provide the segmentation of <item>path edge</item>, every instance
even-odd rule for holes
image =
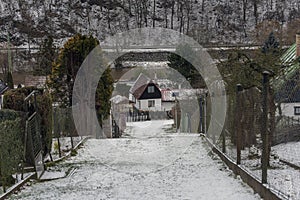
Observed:
[[[254,191],[260,195],[260,197],[266,200],[289,200],[290,198],[286,195],[281,192],[276,190],[272,188],[267,184],[262,184],[262,182],[255,177],[250,174],[243,168],[239,165],[238,165],[231,159],[226,155],[219,150],[204,134],[201,134],[201,137],[203,137],[209,146],[215,154],[217,154],[226,166],[228,166],[230,170],[232,170],[234,174],[239,175],[243,181],[244,182],[250,186]]]

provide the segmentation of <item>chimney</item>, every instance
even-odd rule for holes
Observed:
[[[297,58],[300,57],[300,33],[297,33],[296,36],[296,56]]]

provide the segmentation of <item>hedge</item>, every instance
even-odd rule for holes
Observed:
[[[52,103],[51,98],[48,92],[41,89],[38,89],[34,87],[23,87],[25,88],[20,88],[12,90],[7,91],[4,96],[4,108],[6,109],[10,109],[18,111],[25,112],[25,106],[24,99],[31,93],[35,90],[39,91],[39,94],[37,95],[38,113],[40,115],[41,119],[41,128],[40,126],[42,142],[44,154],[45,155],[51,151],[52,141]]]
[[[11,179],[11,175],[15,173],[19,170],[19,164],[22,162],[24,149],[22,138],[23,133],[24,133],[22,120],[18,117],[18,113],[14,111],[6,110],[1,110],[0,113],[0,171],[0,184],[4,186],[4,190],[6,185],[13,184]]]
[[[7,110],[3,109],[5,110],[0,110],[0,123],[4,122],[8,120],[16,120],[19,116],[20,118],[20,112],[19,112],[12,110]]]

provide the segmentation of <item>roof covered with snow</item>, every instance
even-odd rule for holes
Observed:
[[[142,87],[143,86],[147,85],[150,81],[150,78],[146,76],[142,73],[141,73],[137,79],[134,84],[130,89],[129,92],[132,94],[138,89]]]
[[[128,103],[129,101],[129,99],[127,97],[119,95],[117,95],[113,97],[109,100],[114,104]]]

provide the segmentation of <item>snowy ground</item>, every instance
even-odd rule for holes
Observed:
[[[291,142],[293,143],[282,144],[272,147],[271,157],[270,161],[271,163],[271,167],[268,171],[268,180],[269,186],[277,191],[286,195],[291,199],[296,200],[300,199],[300,171],[293,168],[279,161],[279,158],[286,160],[294,164],[299,165],[300,157],[299,151],[300,143]],[[251,149],[250,154],[248,148],[242,151],[242,166],[248,170],[249,172],[260,180],[262,175],[261,174],[261,154],[260,149]],[[236,149],[232,146],[228,146],[227,151],[227,155],[236,161]],[[252,155],[250,159],[249,155]]]
[[[59,138],[61,152],[61,156],[65,156],[70,150],[71,152],[72,147],[71,138],[69,137],[63,137]],[[52,145],[52,152],[51,150],[52,159],[55,160],[59,158],[59,155],[58,142],[57,138],[53,138]],[[83,138],[81,137],[73,137],[73,145],[76,146]],[[48,157],[45,159],[50,161],[50,158]]]
[[[66,171],[72,169],[72,173],[67,177],[62,179],[45,182],[34,183],[30,186],[26,186],[21,192],[11,197],[11,199],[22,199],[26,200],[41,199],[62,199],[66,200],[73,199],[145,199],[214,199],[220,199],[224,200],[229,199],[241,199],[245,200],[260,199],[258,195],[253,193],[252,189],[234,176],[222,163],[217,157],[211,158],[208,154],[208,150],[201,138],[197,135],[177,134],[168,133],[171,126],[171,121],[152,121],[150,122],[144,122],[130,123],[124,138],[108,140],[97,140],[91,139],[86,142],[83,148],[79,150],[78,155],[63,162],[53,169],[60,169]]]
[[[281,158],[296,165],[300,166],[300,142],[289,142],[291,143],[286,143],[278,145],[272,148],[275,153]]]

